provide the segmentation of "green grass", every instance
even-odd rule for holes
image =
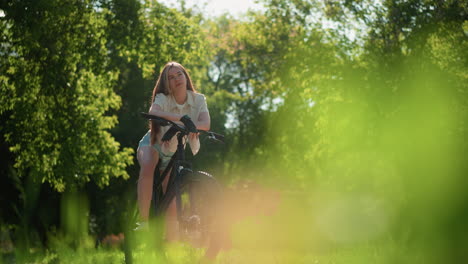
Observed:
[[[331,264],[390,263],[430,264],[435,263],[444,263],[444,258],[429,246],[424,248],[421,244],[411,246],[394,240],[390,236],[370,241],[320,247],[311,245],[309,249],[305,246],[299,249],[288,247],[265,245],[241,244],[241,241],[234,241],[233,248],[221,252],[214,263],[225,264],[257,263],[262,264],[278,263]],[[1,253],[0,264],[13,263],[56,264],[56,263],[99,264],[125,263],[125,257],[122,248],[88,247],[80,247],[76,249],[66,246],[66,242],[47,250],[30,249],[26,252],[20,253],[19,250]],[[186,263],[200,263],[204,253],[203,249],[196,249],[182,243],[162,244],[156,246],[152,243],[143,243],[133,249],[133,263],[143,264],[150,263],[168,263],[179,264]]]
[[[412,223],[407,212],[401,209],[396,212],[395,207],[389,207],[379,200],[356,194],[331,194],[323,192],[313,191],[295,195],[283,195],[274,210],[258,210],[270,204],[258,199],[268,196],[252,196],[238,209],[230,208],[238,218],[231,227],[232,249],[221,252],[214,263],[230,264],[245,263],[294,263],[315,264],[406,263],[417,264],[448,263],[457,260],[455,244],[460,248],[466,247],[467,243],[454,244],[452,237],[447,234],[446,222],[442,221],[443,215],[433,216],[425,221],[419,221],[424,215],[417,214]],[[62,235],[60,230],[53,236],[49,236],[48,249],[30,246],[27,251],[20,251],[20,247],[6,243],[2,240],[0,264],[25,263],[55,264],[60,263],[125,263],[125,255],[121,247],[114,248],[101,246],[96,247],[94,238],[87,235],[79,235],[81,230],[69,229],[73,237]],[[162,228],[155,228],[158,232],[143,232],[133,239],[129,239],[129,244],[132,249],[133,263],[137,264],[156,263],[200,263],[204,254],[204,249],[197,249],[182,243],[162,244]],[[240,213],[246,214],[239,218]]]
[[[395,246],[383,247],[380,245],[366,244],[366,245],[355,246],[322,252],[312,252],[292,250],[279,250],[281,249],[269,250],[241,249],[235,248],[221,253],[218,257],[215,263],[225,264],[234,263],[282,263],[322,263],[326,264],[341,263],[403,263],[396,260],[403,260],[397,256],[401,253]],[[59,251],[51,250],[50,251],[31,253],[26,256],[16,256],[14,259],[3,254],[1,263],[35,263],[39,264],[58,263],[94,263],[98,264],[103,263],[109,264],[116,263],[125,263],[125,259],[123,251],[115,249],[98,248],[73,250],[64,248]],[[135,250],[133,255],[134,259],[134,263],[175,263],[199,263],[203,254],[203,250],[194,249],[184,245],[178,244],[177,245],[167,246],[162,249],[151,252],[147,249]],[[423,261],[413,261],[410,263],[428,263]],[[413,257],[412,260],[418,260]],[[412,256],[404,256],[409,258]]]

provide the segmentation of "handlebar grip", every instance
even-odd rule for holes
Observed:
[[[214,132],[209,132],[209,134],[208,132],[209,136],[223,143],[225,143],[224,140],[224,135],[219,134]]]
[[[156,122],[160,124],[162,126],[166,126],[170,124],[168,121],[160,117],[143,112],[141,112],[140,115],[145,118]]]

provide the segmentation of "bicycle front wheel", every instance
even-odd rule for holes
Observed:
[[[219,238],[223,230],[219,216],[221,215],[221,208],[222,194],[220,186],[216,180],[209,173],[197,171],[185,174],[182,178],[181,186],[181,209],[179,219],[179,230],[182,238],[196,246],[206,246]]]

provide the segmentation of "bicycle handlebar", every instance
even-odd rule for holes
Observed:
[[[175,132],[180,132],[186,135],[190,134],[189,133],[185,128],[184,126],[178,124],[173,121],[154,115],[142,112],[139,114],[145,118],[156,122],[160,125],[162,126],[166,126],[171,125],[171,128],[173,128],[176,130],[172,135],[168,135],[170,140],[175,134]],[[212,131],[202,130],[197,130],[199,133],[203,133],[207,134],[210,139],[213,139],[221,142],[224,143],[224,135],[219,134]],[[165,133],[167,133],[172,129],[170,129]]]

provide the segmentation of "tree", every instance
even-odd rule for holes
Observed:
[[[65,6],[62,2],[46,1],[22,1],[9,4],[1,8],[7,13],[2,22],[5,35],[2,54],[2,93],[8,95],[3,97],[1,113],[5,121],[2,126],[6,142],[16,157],[14,165],[20,177],[29,175],[41,182],[48,182],[60,191],[64,191],[67,185],[82,184],[92,179],[100,186],[106,185],[111,177],[128,177],[124,167],[131,164],[130,149],[119,149],[119,145],[107,131],[117,123],[116,117],[107,114],[110,110],[119,108],[121,101],[112,89],[116,76],[116,72],[108,71],[105,67],[108,63],[103,35],[106,26],[102,16],[93,9],[92,2],[72,1]]]
[[[6,207],[17,207],[17,216],[1,216],[13,223],[21,223],[27,241],[30,229],[30,218],[38,207],[39,199],[43,183],[49,184],[57,191],[62,192],[82,187],[86,183],[91,181],[102,187],[108,185],[111,178],[119,177],[128,178],[126,167],[132,163],[133,150],[129,148],[121,148],[119,143],[111,136],[109,130],[117,124],[117,117],[111,113],[120,107],[121,99],[113,90],[118,74],[117,70],[109,70],[105,35],[106,23],[102,14],[96,11],[95,1],[70,1],[14,1],[2,2],[1,8],[5,13],[0,22],[2,34],[0,74],[1,86],[0,110],[2,138],[2,155],[11,157],[2,164],[2,181],[7,181],[18,190],[18,196],[6,200]]]

